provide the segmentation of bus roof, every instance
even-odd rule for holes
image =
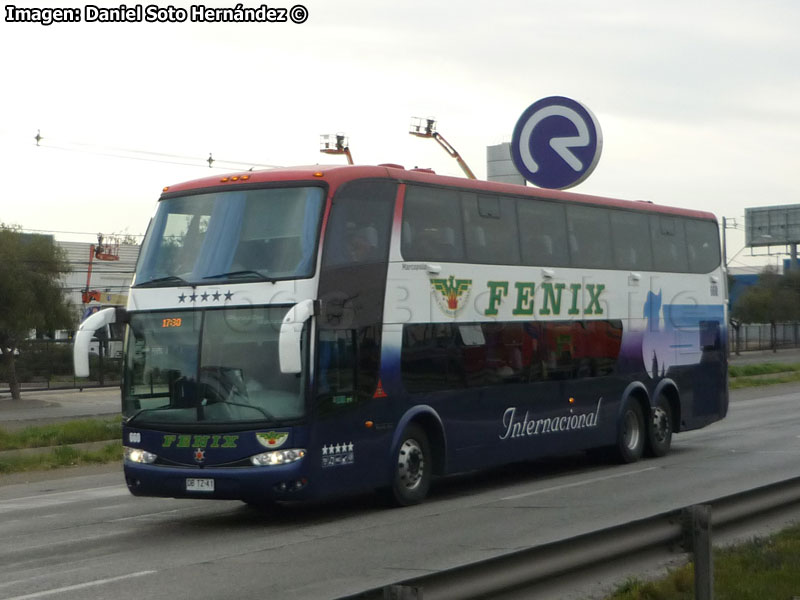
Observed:
[[[649,201],[639,201],[622,200],[578,193],[456,177],[438,175],[429,169],[406,169],[396,164],[384,164],[375,166],[347,165],[316,165],[278,168],[255,171],[248,171],[208,177],[164,187],[162,198],[194,191],[232,187],[239,185],[287,181],[317,180],[336,187],[350,180],[365,178],[388,178],[403,182],[412,182],[482,191],[488,193],[498,193],[554,200],[570,203],[578,203],[665,214],[670,214],[716,221],[716,216],[709,212],[653,204]]]

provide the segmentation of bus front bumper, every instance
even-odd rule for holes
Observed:
[[[202,499],[226,499],[257,503],[272,500],[302,500],[310,495],[311,486],[303,461],[285,465],[264,467],[208,468],[187,468],[126,462],[124,466],[125,479],[129,490],[133,495],[142,496]]]

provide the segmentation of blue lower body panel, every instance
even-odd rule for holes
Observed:
[[[302,461],[297,464],[263,467],[214,468],[179,468],[163,466],[125,463],[124,468],[126,482],[131,493],[138,496],[146,496],[203,499],[233,499],[256,503],[273,500],[300,500],[309,497],[313,490]],[[213,490],[208,486],[201,491],[187,490],[187,480],[213,480]]]

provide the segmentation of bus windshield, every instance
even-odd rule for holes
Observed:
[[[143,244],[135,281],[137,286],[216,284],[225,281],[248,281],[307,278],[313,275],[319,227],[324,202],[324,189],[320,187],[286,187],[278,188],[237,190],[175,197],[162,200]]]
[[[136,422],[175,424],[251,423],[255,422],[276,424],[301,418],[305,412],[303,397],[303,376],[280,373],[278,354],[278,340],[281,323],[287,308],[269,307],[243,307],[197,311],[175,311],[135,314],[131,316],[125,357],[123,393],[123,415]]]

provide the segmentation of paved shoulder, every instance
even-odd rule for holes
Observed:
[[[0,426],[9,429],[17,429],[26,426],[93,416],[112,416],[120,413],[120,391],[117,386],[107,388],[93,388],[81,390],[75,389],[28,392],[23,391],[21,400],[13,401],[6,393],[0,399]]]

